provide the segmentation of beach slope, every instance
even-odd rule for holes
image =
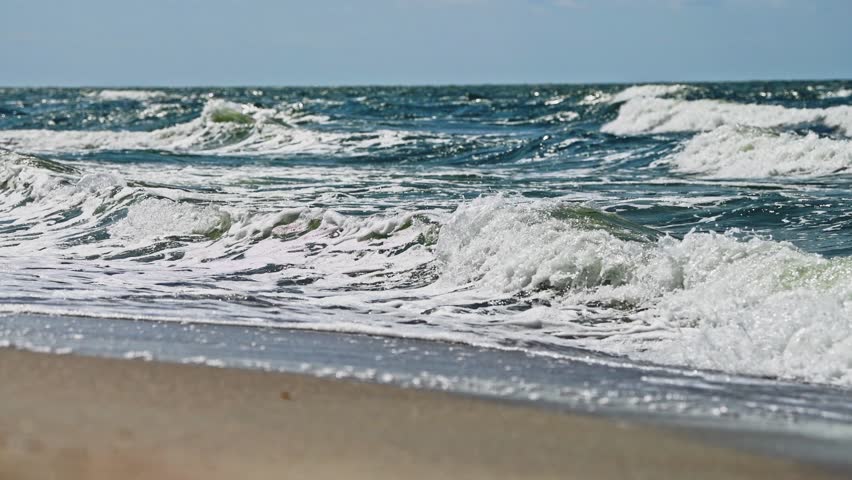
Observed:
[[[608,419],[576,415],[440,393],[287,374],[163,363],[41,354],[3,348],[0,359],[0,479],[194,479],[337,478],[357,479],[442,478],[465,479],[522,478],[598,479],[807,479],[834,478],[831,473],[784,459],[756,456],[698,442],[685,432],[660,429]]]

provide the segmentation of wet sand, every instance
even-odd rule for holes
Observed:
[[[684,430],[667,430],[610,419],[560,413],[522,405],[501,403],[442,393],[278,373],[149,362],[32,353],[0,349],[0,479],[273,479],[341,479],[470,479],[523,478],[600,479],[818,479],[844,476],[781,458],[762,457],[703,443]]]

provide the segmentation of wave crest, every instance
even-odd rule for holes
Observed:
[[[533,296],[546,306],[535,308],[520,316],[544,320],[557,336],[573,339],[575,345],[657,362],[847,385],[852,383],[852,261],[846,258],[830,259],[800,251],[790,244],[757,238],[746,240],[715,233],[688,233],[684,238],[632,239],[619,238],[620,225],[607,223],[588,225],[574,219],[557,219],[545,213],[553,206],[543,202],[518,204],[497,196],[464,204],[443,227],[436,254],[443,264],[443,279],[492,291]]]
[[[119,101],[123,100],[140,101],[145,101],[165,96],[165,93],[161,91],[135,89],[125,90],[117,90],[107,89],[89,93],[89,95],[104,101]]]
[[[713,178],[761,178],[777,176],[788,177],[801,177],[822,176],[852,171],[852,141],[823,138],[814,133],[803,135],[791,133],[782,133],[752,128],[722,126],[712,131],[694,136],[680,152],[660,162],[672,165],[675,170],[683,173],[700,175]]]
[[[654,133],[709,131],[722,126],[735,126],[739,125],[763,128],[817,124],[836,129],[848,136],[852,136],[852,106],[839,106],[822,109],[808,109],[788,108],[776,105],[738,104],[706,99],[693,101],[647,97],[642,97],[629,100],[621,106],[617,118],[601,127],[601,131],[618,135],[632,135]]]
[[[605,285],[621,285],[629,282],[637,275],[632,267],[634,258],[645,256],[647,246],[643,242],[628,242],[653,236],[654,232],[600,211],[581,207],[553,206],[542,208],[541,204],[515,204],[502,197],[485,197],[461,206],[442,228],[437,247],[437,255],[444,265],[444,276],[460,283],[475,282],[502,292],[546,288],[567,289],[584,288]]]
[[[217,99],[207,101],[199,117],[187,122],[153,131],[59,130],[0,130],[0,144],[17,151],[32,153],[57,153],[61,152],[82,153],[96,151],[152,150],[178,153],[224,155],[269,155],[311,153],[316,154],[364,154],[368,149],[387,148],[404,144],[409,132],[390,130],[374,130],[365,135],[315,130],[304,126],[307,121],[319,119],[301,117],[287,109],[269,109]],[[428,141],[443,142],[442,138],[427,138]]]

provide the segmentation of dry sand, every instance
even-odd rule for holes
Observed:
[[[327,479],[476,479],[517,478],[604,479],[804,479],[837,478],[822,470],[783,459],[761,457],[700,443],[684,433],[600,418],[567,414],[446,394],[285,374],[149,362],[50,355],[0,349],[0,479]]]

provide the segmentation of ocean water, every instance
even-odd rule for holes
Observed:
[[[843,398],[852,386],[852,82],[765,82],[718,84],[312,88],[67,89],[0,89],[0,313],[5,319],[0,341],[19,341],[27,316],[89,317],[105,328],[122,320],[155,320],[202,328],[209,325],[330,331],[454,343],[556,359],[581,355],[617,359],[620,365],[656,366],[816,386]]]

